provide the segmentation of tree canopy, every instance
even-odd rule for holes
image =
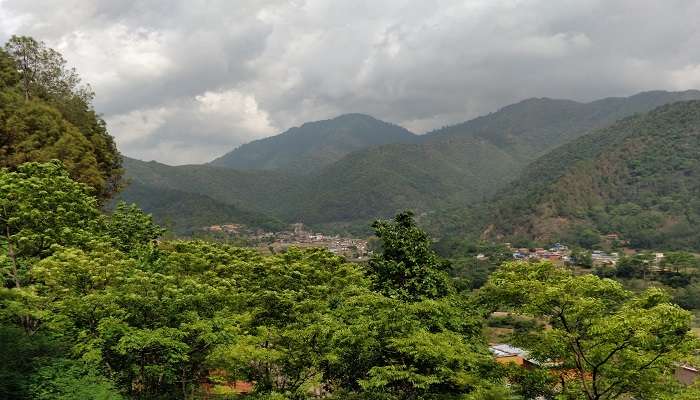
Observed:
[[[596,400],[624,398],[657,398],[675,389],[670,383],[669,376],[675,362],[690,354],[698,344],[690,329],[691,314],[670,302],[667,294],[658,289],[652,289],[636,294],[624,289],[619,282],[590,275],[574,276],[568,271],[546,262],[534,263],[510,262],[492,275],[482,294],[487,303],[546,321],[550,329],[534,331],[517,339],[541,366],[546,366],[558,372],[563,398]]]
[[[4,284],[0,291],[0,339],[9,345],[0,362],[0,397],[11,399],[39,398],[130,399],[194,399],[238,387],[252,385],[250,399],[304,399],[311,398],[383,400],[511,399],[544,396],[566,399],[612,399],[624,396],[692,396],[671,383],[670,368],[697,346],[689,333],[690,314],[669,302],[666,294],[656,288],[636,295],[624,289],[618,282],[589,275],[575,276],[548,263],[507,263],[492,275],[477,297],[455,290],[453,281],[446,273],[447,264],[432,251],[430,238],[415,223],[410,213],[401,213],[392,220],[373,224],[382,246],[367,265],[349,263],[326,250],[291,248],[280,254],[264,255],[255,250],[202,241],[156,241],[164,231],[134,205],[119,204],[110,215],[101,214],[86,185],[72,180],[60,161],[45,163],[25,163],[14,170],[0,169],[0,222],[5,233],[0,240]],[[505,309],[546,322],[548,329],[525,329],[516,339],[540,365],[532,371],[499,366],[490,354],[483,332],[485,316],[491,309]],[[673,262],[688,262],[681,253]]]

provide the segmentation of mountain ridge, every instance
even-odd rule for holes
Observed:
[[[125,162],[127,176],[148,185],[204,195],[222,203],[234,205],[240,209],[264,214],[287,222],[298,221],[322,225],[364,226],[374,218],[388,216],[402,209],[413,209],[420,213],[450,208],[463,207],[489,199],[516,179],[526,166],[551,150],[590,132],[593,126],[603,125],[612,119],[648,111],[657,104],[692,97],[700,98],[700,92],[643,92],[629,98],[593,101],[572,119],[570,113],[560,110],[580,110],[579,103],[559,100],[538,100],[512,105],[460,128],[450,127],[449,135],[438,135],[416,143],[395,143],[369,147],[349,153],[334,162],[304,174],[283,170],[239,170],[208,165],[170,167],[160,164]],[[541,113],[528,113],[533,104],[553,104],[557,107],[540,107]],[[130,197],[128,187],[123,197]],[[138,200],[138,196],[131,196],[131,200]]]
[[[404,128],[375,118],[366,114],[352,113],[343,114],[331,119],[308,122],[298,127],[291,128],[277,135],[253,141],[239,146],[226,154],[211,161],[210,165],[235,169],[256,170],[267,170],[282,169],[298,173],[310,173],[338,160],[351,152],[378,145],[393,143],[412,142],[417,140],[417,136]]]

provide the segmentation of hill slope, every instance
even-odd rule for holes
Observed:
[[[416,140],[416,136],[404,128],[384,122],[364,114],[345,114],[333,119],[306,123],[299,127],[292,128],[281,134],[247,143],[212,161],[210,165],[245,170],[269,170],[280,169],[300,173],[314,172],[324,166],[336,161],[351,152],[373,146],[391,143],[412,142]]]
[[[260,213],[244,210],[232,205],[216,201],[208,196],[144,184],[140,182],[131,182],[127,191],[119,195],[117,200],[138,204],[141,209],[152,215],[156,223],[166,227],[178,234],[189,234],[204,227],[229,222],[241,223],[250,227],[271,230],[277,230],[284,225],[278,220]]]
[[[588,132],[593,127],[605,124],[618,116],[647,111],[657,104],[690,97],[700,98],[700,91],[679,92],[647,92],[627,98],[605,99],[590,103],[578,103],[566,100],[532,99],[508,107],[476,120],[430,133],[418,143],[404,143],[375,146],[351,153],[317,171],[304,174],[292,174],[274,170],[236,170],[205,165],[170,167],[162,164],[125,160],[127,176],[146,185],[206,196],[218,202],[233,205],[241,209],[263,213],[288,222],[301,220],[307,223],[366,226],[369,220],[390,215],[399,210],[408,208],[423,212],[452,207],[464,207],[492,197],[499,190],[510,184],[527,164],[549,151]]]
[[[335,221],[367,220],[379,216],[387,216],[398,210],[408,208],[425,211],[448,207],[469,205],[489,198],[515,178],[525,166],[547,152],[596,128],[605,126],[622,117],[649,110],[670,102],[689,99],[700,99],[700,91],[673,92],[656,91],[642,93],[626,98],[609,98],[587,103],[581,103],[568,100],[532,99],[505,107],[497,112],[457,125],[429,133],[421,138],[422,143],[385,145],[355,152],[321,170],[314,178],[313,189],[294,217],[313,223]]]
[[[512,186],[498,195],[499,199],[489,213],[492,223],[487,229],[491,236],[521,236],[546,241],[565,239],[574,241],[594,238],[597,234],[618,233],[637,247],[655,247],[700,249],[700,101],[689,101],[663,106],[649,113],[625,119],[611,126],[580,138],[549,153],[529,166]]]

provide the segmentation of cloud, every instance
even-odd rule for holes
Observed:
[[[140,158],[174,164],[203,162],[229,151],[232,143],[242,143],[254,139],[269,136],[275,133],[275,129],[271,124],[267,113],[259,108],[254,96],[231,89],[219,91],[208,91],[190,98],[186,98],[168,102],[162,106],[132,111],[107,117],[107,122],[112,132],[122,132],[116,138],[119,148],[126,154],[138,154]]]
[[[527,97],[545,96],[583,100],[631,94],[642,90],[698,88],[700,53],[692,50],[700,46],[699,2],[636,0],[522,0],[384,1],[354,0],[329,2],[321,0],[271,1],[178,1],[40,0],[5,0],[0,3],[0,36],[14,32],[33,35],[60,50],[97,92],[96,108],[103,113],[124,154],[174,163],[204,162],[246,141],[280,132],[309,120],[321,119],[348,112],[363,112],[405,126],[420,133],[447,124],[460,122]]]

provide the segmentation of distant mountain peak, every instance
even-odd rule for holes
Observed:
[[[290,129],[278,135],[258,140],[242,145],[210,163],[213,165],[236,169],[261,170],[285,169],[303,173],[314,172],[354,151],[385,144],[412,142],[416,140],[416,135],[397,125],[382,121],[366,114],[352,113],[340,115],[331,119],[309,122]]]

